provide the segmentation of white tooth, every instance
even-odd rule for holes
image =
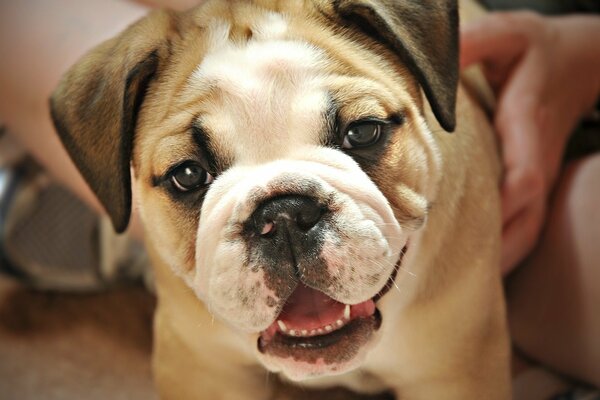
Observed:
[[[324,333],[323,329],[319,328],[320,329],[317,329],[318,334],[323,334]]]
[[[311,330],[310,333],[311,337],[312,336],[316,335],[317,331],[315,330]]]
[[[345,306],[344,313],[344,319],[349,320],[350,320],[351,310],[351,309],[350,305],[346,304]]]
[[[283,321],[279,320],[278,319],[277,323],[281,331],[286,332],[287,332],[287,328]]]
[[[289,331],[289,335],[294,336],[296,336],[296,331],[292,329],[292,330]]]
[[[340,319],[339,318],[336,322],[336,324],[338,327],[342,327],[343,325],[343,321]]]
[[[332,331],[334,329],[330,326],[332,325],[327,325],[326,327],[325,325],[325,330],[328,332]]]
[[[302,330],[301,332],[302,336],[307,336],[308,333],[307,330]]]

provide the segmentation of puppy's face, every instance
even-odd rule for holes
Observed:
[[[132,161],[140,210],[149,238],[162,257],[217,317],[241,333],[266,367],[296,380],[317,376],[342,373],[359,366],[378,339],[378,330],[390,311],[379,306],[378,300],[392,287],[412,232],[424,223],[428,206],[427,195],[434,189],[437,155],[432,135],[423,120],[419,83],[389,48],[358,29],[332,24],[333,7],[325,2],[285,2],[284,7],[243,2],[210,2],[203,7],[177,19],[176,38],[169,41],[168,62],[162,61],[138,103]]]

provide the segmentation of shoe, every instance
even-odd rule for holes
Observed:
[[[115,234],[108,218],[99,216],[69,191],[52,181],[39,165],[31,157],[25,156],[5,164],[0,150],[0,271],[10,275],[35,288],[47,290],[72,291],[99,291],[124,282],[143,281],[152,289],[152,282],[148,259],[143,246],[127,236]],[[0,149],[7,146],[8,136],[0,134]]]

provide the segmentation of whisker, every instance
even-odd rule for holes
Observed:
[[[436,134],[444,133],[446,132],[442,129],[433,129],[432,128],[431,133]]]
[[[384,236],[388,239],[402,239],[406,238],[406,236]]]
[[[400,224],[397,223],[374,223],[375,226],[396,226]]]
[[[403,272],[414,278],[417,278],[417,275],[413,272],[405,268],[400,267],[399,270],[401,272]]]

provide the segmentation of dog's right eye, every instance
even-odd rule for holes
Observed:
[[[347,131],[342,146],[345,149],[351,149],[368,147],[378,142],[381,136],[384,122],[373,120],[367,120],[354,123]]]
[[[214,180],[213,176],[198,164],[194,162],[186,162],[174,168],[170,173],[170,181],[177,190],[181,192],[188,192],[208,186]]]

